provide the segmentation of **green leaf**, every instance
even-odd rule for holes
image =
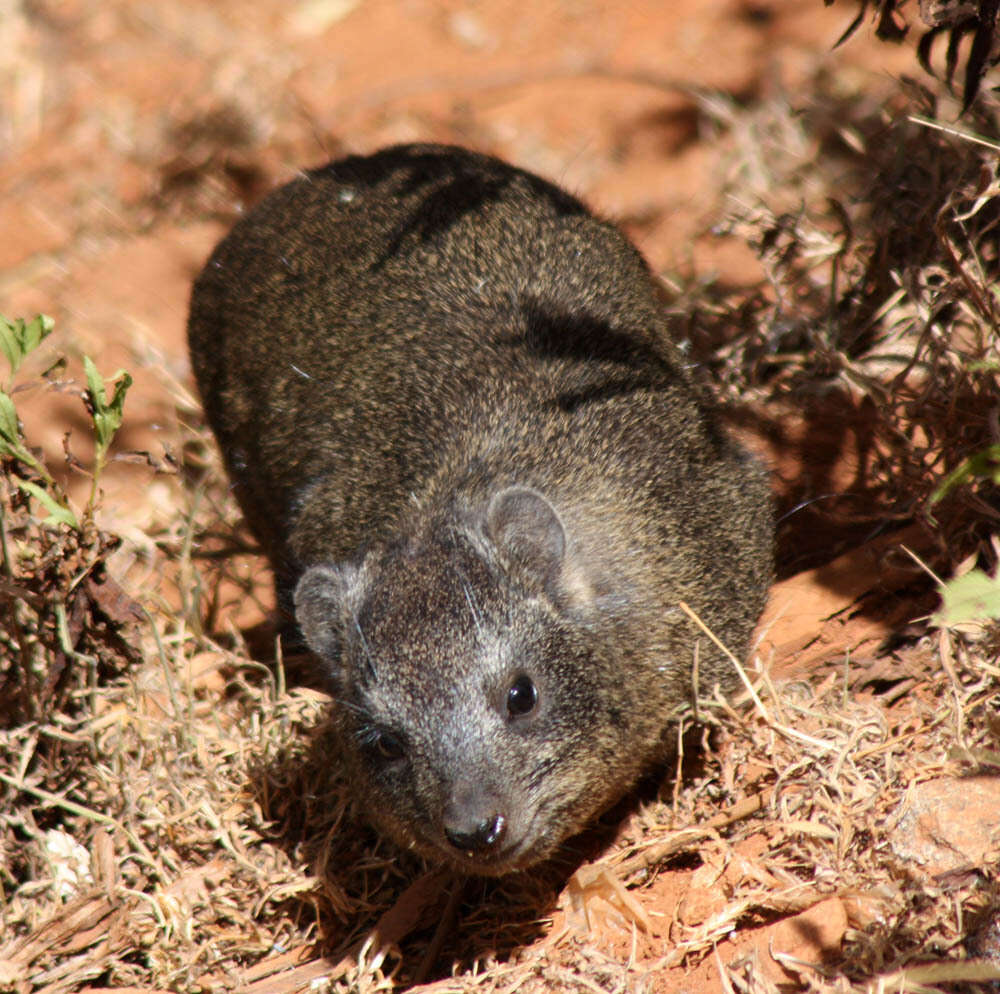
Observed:
[[[21,446],[21,434],[15,407],[12,398],[5,392],[0,390],[0,440],[8,450]],[[14,454],[10,451],[5,454]]]
[[[0,347],[10,364],[12,377],[17,372],[25,357],[33,351],[53,330],[54,322],[48,315],[39,314],[29,323],[20,318],[11,321],[0,314]]]
[[[49,524],[65,524],[76,530],[80,527],[74,512],[65,504],[59,501],[50,493],[42,487],[32,482],[14,477],[18,487],[32,496],[49,511],[49,516],[42,523]]]
[[[24,443],[21,433],[16,411],[13,401],[7,393],[0,389],[0,455],[11,457],[32,468],[39,472],[43,477],[48,478],[48,474],[40,462],[33,456]]]
[[[991,479],[995,484],[1000,484],[1000,445],[992,445],[968,458],[948,474],[930,497],[930,504],[937,503],[958,486],[974,479]]]
[[[1000,362],[993,360],[979,360],[969,363],[967,368],[971,372],[1000,372]]]
[[[108,449],[115,434],[122,425],[125,396],[133,381],[131,375],[123,369],[116,371],[109,380],[115,381],[113,396],[109,402],[107,398],[106,382],[100,375],[92,361],[87,355],[83,358],[92,415],[98,449],[103,453]]]
[[[942,599],[941,609],[934,615],[934,623],[941,627],[948,627],[967,622],[991,619],[1000,619],[1000,576],[992,577],[980,570],[973,570],[968,573],[943,584],[939,591]]]
[[[54,322],[52,318],[44,314],[38,314],[26,327],[24,354],[28,354],[36,348],[54,330]]]

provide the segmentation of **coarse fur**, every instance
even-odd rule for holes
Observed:
[[[725,434],[667,330],[653,279],[640,255],[615,227],[594,217],[578,200],[544,180],[489,157],[452,147],[414,144],[330,163],[273,192],[216,249],[194,286],[188,334],[196,379],[242,508],[273,563],[280,601],[329,672],[344,755],[364,809],[399,841],[469,872],[498,874],[539,861],[625,791],[660,753],[672,713],[695,692],[734,686],[735,670],[677,607],[684,600],[735,653],[745,652],[771,577],[772,521],[767,483],[760,467]]]

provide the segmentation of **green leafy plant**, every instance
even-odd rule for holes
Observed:
[[[12,383],[23,362],[53,330],[54,321],[42,313],[29,322],[19,318],[11,320],[0,314],[0,348],[10,364],[10,379],[6,388],[0,391],[0,457],[12,459],[39,480],[27,479],[15,472],[10,475],[17,487],[35,499],[49,513],[44,523],[80,529],[81,523],[66,495],[43,463],[30,450],[24,438],[12,395]],[[85,521],[92,519],[97,499],[100,479],[106,466],[112,442],[123,421],[124,401],[133,379],[127,371],[119,370],[105,381],[88,355],[83,360],[87,387],[84,397],[93,425],[95,447],[91,489],[84,515]],[[110,399],[108,395],[109,383],[112,387]]]
[[[107,382],[101,376],[90,358],[84,355],[83,360],[87,383],[87,405],[90,412],[95,434],[95,451],[91,491],[88,503],[88,515],[93,513],[99,481],[107,462],[107,456],[114,437],[122,424],[125,397],[132,383],[132,376],[124,370],[118,370],[110,379],[114,386],[110,401],[107,396]]]
[[[41,314],[32,321],[0,319],[0,348],[9,363],[9,375],[0,381],[0,458],[5,472],[0,481],[0,728],[38,720],[57,708],[70,705],[76,691],[116,672],[136,655],[124,632],[135,616],[107,571],[107,558],[121,539],[99,528],[94,518],[99,501],[99,485],[116,434],[122,425],[125,397],[133,379],[121,370],[105,381],[89,357],[82,357],[86,384],[81,396],[90,416],[94,442],[90,494],[83,512],[76,510],[49,466],[27,441],[14,399],[29,383],[14,383],[25,362],[52,331],[53,321]]]
[[[11,473],[11,478],[18,488],[36,499],[49,513],[46,523],[67,525],[79,529],[79,522],[65,495],[45,466],[30,450],[25,442],[11,393],[13,380],[25,359],[51,332],[54,324],[51,318],[40,314],[30,322],[20,319],[10,320],[0,314],[0,347],[10,364],[10,380],[6,389],[0,391],[0,456],[11,459],[39,478],[40,483],[29,480],[16,473]]]

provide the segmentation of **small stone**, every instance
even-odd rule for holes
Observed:
[[[916,864],[926,873],[933,876],[962,869],[980,867],[1000,858],[1000,776],[976,776],[962,779],[943,778],[918,784],[910,793],[908,809],[900,820],[890,840],[893,849],[900,858]]]

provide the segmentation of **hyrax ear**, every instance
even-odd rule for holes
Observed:
[[[564,563],[566,540],[563,526],[555,509],[542,495],[535,491],[524,487],[510,487],[495,494],[491,500],[486,514],[486,528],[488,536],[511,567],[529,581],[550,590],[559,581]]]
[[[358,570],[350,565],[322,564],[309,567],[299,580],[294,593],[295,617],[308,647],[332,667],[335,679],[341,670],[343,653],[345,648],[345,627],[351,612],[358,586]]]

